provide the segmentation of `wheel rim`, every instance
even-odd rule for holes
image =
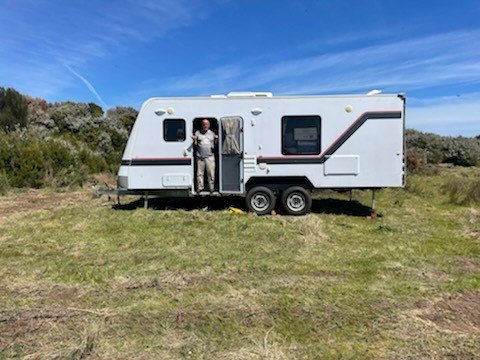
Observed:
[[[287,205],[290,210],[297,212],[304,210],[306,206],[306,200],[304,195],[300,193],[296,192],[289,194],[287,198]]]
[[[253,209],[258,212],[265,211],[270,205],[270,200],[269,196],[264,193],[257,193],[252,196],[251,200],[251,204]]]

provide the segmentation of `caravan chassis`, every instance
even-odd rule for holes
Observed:
[[[97,190],[96,194],[99,196],[103,195],[108,196],[108,200],[110,201],[115,197],[117,201],[117,205],[121,205],[120,198],[122,196],[141,196],[143,200],[144,209],[148,208],[149,201],[150,197],[157,198],[186,198],[195,196],[188,190],[130,190],[115,188],[102,188]],[[358,190],[371,190],[371,204],[370,209],[371,215],[376,215],[375,204],[375,194],[377,190],[381,190],[381,188],[373,188],[369,189],[365,188],[357,189]],[[213,197],[220,196],[239,196],[236,194],[227,194],[223,195],[217,192],[212,193],[205,192],[205,193],[196,195]],[[338,189],[339,192],[349,192],[349,201],[353,201],[353,188],[351,189]],[[310,206],[303,211],[297,213],[288,211],[292,215],[301,215],[310,211]],[[310,189],[310,194],[319,193],[324,189]],[[276,193],[278,194],[281,191],[277,189]],[[331,191],[336,189],[327,189]]]

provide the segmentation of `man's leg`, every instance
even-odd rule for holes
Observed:
[[[200,192],[204,190],[204,183],[205,163],[205,159],[198,157],[197,160],[197,191]]]
[[[210,157],[205,159],[205,161],[207,176],[209,186],[209,190],[212,192],[214,191],[215,183],[215,160],[214,155]]]

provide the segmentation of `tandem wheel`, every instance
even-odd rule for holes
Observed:
[[[310,192],[302,187],[297,186],[293,186],[283,191],[281,197],[281,203],[286,212],[291,215],[304,215],[311,211],[310,210],[312,205],[312,200]]]
[[[263,215],[270,214],[275,207],[276,201],[276,197],[272,190],[266,187],[259,186],[251,189],[247,192],[246,199],[246,205],[249,210],[259,215]]]

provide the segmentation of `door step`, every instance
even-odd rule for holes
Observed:
[[[202,191],[200,192],[195,192],[194,195],[197,196],[221,196],[221,195],[218,191],[210,192],[206,191]]]

